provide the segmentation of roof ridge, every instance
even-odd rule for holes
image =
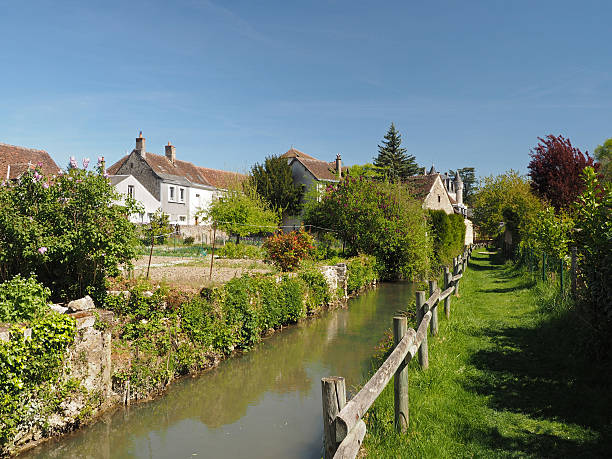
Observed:
[[[48,152],[46,150],[20,146],[16,145],[9,144],[2,142],[0,142],[0,146],[10,147],[14,148],[18,148],[24,150],[36,152],[43,152],[48,154]]]

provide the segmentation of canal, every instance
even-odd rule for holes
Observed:
[[[414,297],[413,283],[388,283],[349,301],[349,308],[329,312],[322,317],[286,329],[265,339],[249,352],[221,363],[219,367],[194,378],[186,378],[172,385],[164,396],[154,401],[118,410],[101,418],[95,424],[60,439],[44,444],[21,456],[31,458],[195,458],[320,458],[322,450],[321,377],[336,375],[344,376],[350,397],[354,388],[365,381],[376,346],[392,323],[392,317],[398,310],[404,310]]]

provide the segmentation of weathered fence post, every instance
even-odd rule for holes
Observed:
[[[561,257],[560,262],[560,287],[561,295],[564,296],[564,261]]]
[[[451,285],[451,276],[452,278],[450,271],[448,267],[444,267],[444,290],[448,289]],[[447,319],[450,318],[450,299],[451,295],[450,294],[445,298],[444,303],[444,308],[445,314]]]
[[[425,302],[425,291],[416,291],[416,312],[417,330],[424,316],[428,311],[424,311],[423,306]],[[428,352],[427,335],[426,332],[419,349],[419,362],[422,369],[428,369]]]
[[[430,329],[433,336],[438,336],[438,307],[439,300],[432,306],[432,317],[430,325]],[[437,280],[431,280],[428,282],[429,286],[429,296],[431,297],[437,289]]]
[[[459,297],[459,279],[458,279],[454,281],[455,291],[455,296]],[[453,275],[458,275],[459,273],[459,264],[455,265]]]
[[[571,287],[572,297],[576,298],[577,280],[577,248],[572,246],[571,255]]]
[[[324,426],[324,459],[332,459],[341,441],[337,440],[334,420],[338,414],[346,404],[346,396],[345,381],[343,377],[330,377],[321,379],[322,391],[323,422]]]
[[[394,377],[394,403],[395,425],[396,431],[401,433],[406,431],[408,426],[409,414],[408,376],[408,368],[405,358],[396,371]],[[407,332],[407,319],[405,316],[393,317],[394,344],[397,346]]]

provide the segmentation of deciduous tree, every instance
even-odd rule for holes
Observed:
[[[600,172],[603,176],[605,180],[609,182],[612,181],[612,138],[610,138],[605,141],[603,145],[599,145],[594,151],[595,157],[600,165]]]
[[[529,153],[532,159],[528,167],[533,191],[539,196],[547,200],[556,210],[568,208],[584,188],[584,183],[580,177],[582,172],[585,167],[594,165],[593,158],[583,153],[577,148],[572,145],[570,140],[560,136],[549,135],[544,138],[539,138],[539,144]]]

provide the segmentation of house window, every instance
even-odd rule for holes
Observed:
[[[198,198],[200,197],[200,194],[197,194],[195,195],[197,199]]]
[[[183,223],[186,222],[186,216],[182,215],[180,216],[179,217],[179,221]]]
[[[129,198],[134,198],[134,186],[132,185],[128,185],[127,188],[127,194]]]
[[[441,201],[441,197],[442,196],[438,195],[438,203],[442,202]]]
[[[168,201],[173,202],[177,201],[176,200],[176,187],[174,186],[169,186],[169,190]]]
[[[184,203],[185,201],[185,188],[179,188],[179,202]]]

